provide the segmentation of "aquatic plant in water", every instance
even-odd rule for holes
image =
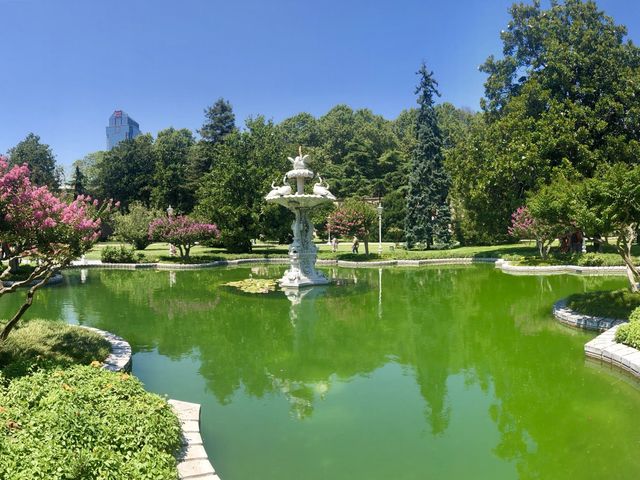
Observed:
[[[228,282],[223,285],[236,288],[246,293],[256,293],[263,294],[275,291],[277,284],[276,280],[272,279],[257,279],[251,278],[243,280]]]

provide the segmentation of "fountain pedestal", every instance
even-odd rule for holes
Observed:
[[[295,288],[314,285],[320,285],[329,283],[325,276],[315,269],[318,249],[313,241],[313,224],[310,218],[310,213],[313,208],[324,203],[333,202],[335,198],[328,189],[328,185],[323,185],[322,179],[313,186],[313,193],[305,193],[305,179],[315,177],[313,172],[307,168],[308,155],[302,155],[301,150],[299,156],[294,159],[289,158],[294,168],[287,172],[283,180],[284,185],[278,187],[272,184],[272,191],[265,197],[267,202],[276,203],[284,206],[294,212],[295,218],[292,227],[294,240],[289,247],[289,255],[290,267],[279,281],[280,287]],[[287,182],[294,179],[296,183],[296,192],[292,193],[291,187]]]

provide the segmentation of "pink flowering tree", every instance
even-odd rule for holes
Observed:
[[[356,237],[364,242],[365,248],[365,254],[369,254],[368,244],[371,233],[375,228],[377,218],[377,214],[374,208],[369,204],[359,199],[348,199],[337,209],[329,216],[328,225],[330,225],[332,234],[336,234],[341,237]]]
[[[180,253],[180,258],[188,261],[191,248],[198,242],[220,237],[220,232],[215,224],[201,223],[187,216],[178,215],[174,216],[161,217],[154,220],[149,224],[149,238],[153,241],[167,242],[177,247]]]
[[[55,271],[69,265],[71,261],[88,251],[98,239],[101,222],[100,218],[111,206],[110,202],[100,205],[88,197],[80,196],[70,203],[66,203],[55,196],[44,186],[40,187],[33,185],[29,179],[29,168],[25,165],[10,167],[5,158],[0,156],[0,237],[2,269],[0,275],[0,296],[15,292],[22,286],[29,286],[24,303],[15,314],[0,330],[0,341],[4,341],[31,305],[36,291],[48,282]],[[6,281],[19,263],[27,259],[34,263],[35,267],[26,278],[12,282]]]
[[[508,229],[509,235],[523,239],[535,239],[538,250],[541,258],[547,258],[551,248],[553,241],[557,238],[566,230],[566,226],[556,223],[548,222],[543,218],[538,218],[533,215],[529,207],[523,206],[517,209],[512,215],[511,220],[511,225]]]

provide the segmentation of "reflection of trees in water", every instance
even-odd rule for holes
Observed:
[[[463,375],[467,384],[476,384],[494,401],[488,412],[501,434],[494,450],[502,459],[516,461],[521,478],[547,478],[560,475],[562,466],[573,465],[576,474],[594,478],[589,462],[567,462],[567,446],[576,443],[576,431],[588,435],[606,434],[606,429],[625,433],[638,440],[638,423],[629,422],[629,411],[637,406],[637,399],[621,386],[608,384],[607,377],[595,371],[584,372],[582,347],[587,335],[566,333],[550,319],[551,304],[557,299],[582,289],[615,288],[625,279],[569,277],[509,277],[488,267],[383,270],[383,311],[378,317],[378,270],[337,270],[338,277],[357,276],[357,284],[329,287],[320,295],[292,306],[281,292],[268,295],[241,295],[220,287],[220,283],[247,278],[248,269],[177,272],[171,287],[168,272],[140,271],[133,272],[91,271],[84,286],[73,275],[74,288],[44,290],[47,311],[61,317],[72,302],[84,321],[119,334],[131,341],[135,351],[155,347],[170,358],[198,355],[201,376],[219,401],[227,404],[238,389],[258,398],[274,393],[286,398],[296,419],[308,417],[319,400],[331,394],[331,384],[371,373],[392,360],[412,368],[425,404],[425,420],[434,435],[444,434],[455,412],[448,397],[447,382],[452,375]],[[616,461],[631,458],[632,442],[599,445],[600,453]],[[628,408],[627,412],[606,409],[613,394]],[[267,269],[254,275],[278,277],[278,271]],[[574,409],[578,397],[590,416]],[[289,321],[292,311],[297,319],[294,325]]]

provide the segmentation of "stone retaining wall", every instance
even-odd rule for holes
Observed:
[[[630,373],[640,379],[640,351],[626,345],[615,342],[615,334],[620,325],[616,325],[595,338],[583,346],[587,356],[615,366],[624,370]]]
[[[590,330],[604,331],[628,321],[624,319],[616,319],[612,318],[591,316],[579,313],[569,308],[566,299],[562,299],[554,304],[552,312],[556,319],[565,324],[575,327]]]
[[[556,319],[571,326],[589,330],[596,330],[604,332],[584,345],[585,355],[591,358],[597,359],[620,368],[640,378],[640,350],[615,342],[615,333],[620,326],[628,320],[597,317],[581,314],[567,307],[566,298],[555,303],[553,307],[553,314]]]

